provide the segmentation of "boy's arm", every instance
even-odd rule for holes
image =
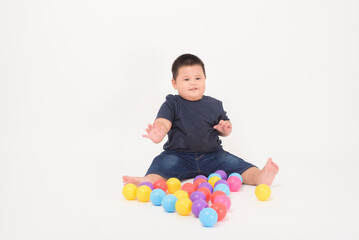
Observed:
[[[224,137],[229,135],[231,133],[232,129],[232,125],[230,121],[228,120],[220,120],[220,121],[217,125],[216,124],[213,128],[217,130],[218,131],[220,136]]]
[[[148,123],[148,128],[146,128],[146,131],[148,133],[142,136],[151,139],[154,143],[158,143],[162,142],[163,139],[171,128],[172,124],[170,121],[164,118],[158,118],[154,121],[153,125],[149,124]]]

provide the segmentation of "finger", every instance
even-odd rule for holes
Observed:
[[[150,129],[146,128],[146,132],[149,133],[150,133]]]

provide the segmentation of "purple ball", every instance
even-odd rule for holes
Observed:
[[[227,176],[228,177],[226,172],[222,170],[218,170],[214,172],[218,174],[222,177],[223,180],[227,180]]]
[[[208,203],[206,201],[202,200],[198,200],[194,202],[193,203],[191,208],[193,215],[197,218],[198,218],[200,213],[204,208],[208,208]]]
[[[138,186],[146,185],[150,187],[152,191],[154,188],[154,187],[152,183],[150,182],[143,182]]]
[[[200,191],[196,191],[194,192],[190,195],[190,199],[193,203],[194,202],[198,200],[202,200],[206,201],[206,197],[204,193]]]
[[[212,194],[213,192],[213,188],[211,184],[207,182],[205,182],[201,183],[198,187],[199,188],[204,187],[208,188],[211,192]]]
[[[229,188],[229,185],[227,181],[223,180],[219,180],[215,183],[214,187],[215,187],[219,184],[224,184],[228,186]]]
[[[196,181],[196,180],[201,178],[206,180],[207,182],[208,180],[208,178],[206,176],[202,175],[198,175],[194,178],[193,182]]]

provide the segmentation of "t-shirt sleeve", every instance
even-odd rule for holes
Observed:
[[[158,112],[156,119],[159,118],[164,118],[170,121],[171,122],[173,122],[175,114],[175,103],[173,95],[167,95],[166,100],[161,106]]]
[[[222,102],[220,100],[221,117],[220,115],[222,121],[223,120],[230,120],[227,115],[227,112],[224,110]]]

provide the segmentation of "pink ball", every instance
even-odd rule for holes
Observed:
[[[241,189],[242,183],[239,177],[235,176],[232,176],[227,179],[227,184],[228,182],[229,186],[231,192],[235,192],[239,191],[240,187]]]
[[[214,201],[214,203],[221,203],[226,207],[227,211],[228,211],[231,206],[231,202],[230,198],[226,195],[220,195],[216,197]]]

